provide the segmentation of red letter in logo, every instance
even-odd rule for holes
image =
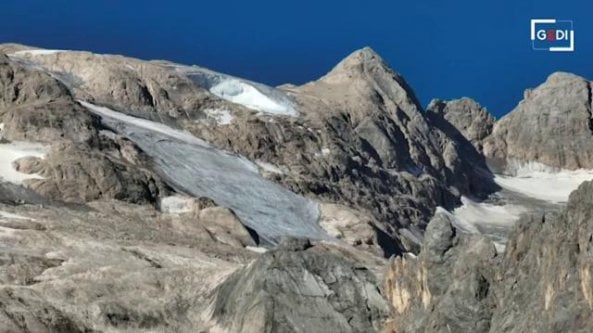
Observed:
[[[556,30],[547,30],[547,41],[555,41],[556,39]]]

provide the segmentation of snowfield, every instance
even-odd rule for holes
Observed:
[[[198,197],[204,196],[212,199],[219,204],[234,211],[243,224],[257,232],[261,243],[266,245],[275,244],[284,236],[289,236],[320,240],[332,238],[318,225],[319,213],[318,206],[315,202],[294,193],[260,175],[257,165],[244,158],[215,148],[186,132],[158,123],[132,117],[103,107],[80,102],[92,112],[100,116],[104,125],[116,132],[126,136],[153,159],[162,177],[179,192]],[[165,206],[171,211],[185,210],[178,199],[165,199]]]
[[[48,153],[49,149],[48,147],[40,144],[21,142],[12,142],[10,143],[4,143],[0,144],[0,181],[10,182],[19,185],[21,185],[25,179],[44,179],[40,175],[34,174],[28,174],[16,171],[13,165],[13,162],[24,157],[34,157],[43,158]]]
[[[172,65],[175,69],[188,77],[197,85],[208,90],[213,94],[221,98],[233,103],[245,106],[247,108],[272,115],[296,116],[299,114],[290,98],[285,93],[278,89],[258,83],[205,69],[195,66],[190,66]]]
[[[477,202],[465,197],[461,197],[462,205],[449,212],[439,206],[435,214],[443,214],[447,216],[456,228],[463,232],[470,233],[479,233],[487,235],[494,240],[498,250],[502,251],[506,242],[506,236],[516,221],[525,213],[558,209],[562,204],[567,202],[569,196],[582,182],[593,179],[593,170],[568,170],[553,168],[536,162],[522,163],[510,161],[504,175],[495,175],[494,181],[503,189],[495,195],[499,196],[497,204],[486,202]]]
[[[520,218],[521,214],[525,213],[529,211],[526,207],[520,205],[510,204],[501,204],[499,205],[490,203],[478,202],[473,201],[465,197],[461,197],[462,205],[453,210],[452,215],[463,225],[470,229],[474,229],[476,224],[485,223],[504,225],[510,226]]]
[[[555,169],[539,163],[533,162],[521,164],[515,162],[508,165],[507,172],[508,175],[496,175],[495,181],[498,185],[505,189],[525,195],[529,197],[554,203],[563,203],[567,202],[570,193],[576,189],[582,182],[593,179],[593,170],[584,170],[586,169],[573,170]]]

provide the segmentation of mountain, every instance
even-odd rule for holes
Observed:
[[[74,98],[129,115],[166,124],[186,130],[218,149],[235,153],[258,164],[268,178],[296,193],[324,202],[336,203],[362,210],[371,215],[377,235],[374,243],[380,246],[379,238],[385,235],[396,242],[383,250],[388,255],[406,248],[416,248],[423,229],[437,205],[450,208],[458,204],[460,195],[485,196],[495,189],[483,158],[477,152],[459,152],[460,138],[451,138],[449,133],[430,126],[411,89],[402,77],[391,70],[373,50],[366,48],[349,55],[320,80],[298,87],[272,88],[193,66],[189,67],[160,61],[147,62],[121,57],[69,51],[43,51],[13,46],[11,59],[25,68],[41,68],[69,88]],[[179,166],[197,164],[199,152],[175,151],[181,148],[146,146],[144,138],[133,138],[116,130],[131,140],[142,152],[159,164],[158,175],[177,191],[197,196],[206,196],[233,208],[240,216],[245,209],[263,210],[248,202],[246,207],[221,193],[213,194],[214,184],[203,183],[210,177],[194,169],[181,176]],[[297,224],[304,225],[315,220],[316,213],[304,203],[300,208],[281,209],[283,212],[300,210]],[[242,215],[249,227],[261,233],[262,238],[273,243],[278,242],[278,235],[268,235],[257,225],[247,221],[256,216],[253,212]],[[166,153],[174,153],[179,160],[174,167],[157,161]],[[294,232],[293,236],[306,235],[310,238],[324,238],[310,233]],[[228,193],[238,180],[229,178]],[[262,198],[261,205],[268,205],[273,198]],[[198,183],[189,185],[189,178]],[[200,160],[211,160],[211,156]]]
[[[458,233],[446,216],[438,215],[429,223],[421,253],[417,258],[412,256],[399,257],[391,262],[386,281],[387,296],[393,306],[390,332],[586,332],[591,331],[591,312],[593,301],[591,274],[591,244],[593,226],[592,213],[593,182],[586,182],[571,194],[567,207],[560,212],[527,217],[518,222],[503,255],[497,255],[494,244],[483,237]]]
[[[559,272],[581,275],[570,286],[584,285],[583,298],[588,299],[586,258],[569,246],[565,256],[555,256],[543,239],[552,239],[558,249],[589,223],[584,195],[575,194],[564,212],[569,193],[593,175],[587,166],[577,149],[588,149],[585,80],[568,74],[555,74],[507,116],[497,122],[480,104],[468,98],[449,101],[435,100],[424,111],[409,84],[369,47],[351,53],[320,79],[305,84],[274,87],[195,66],[65,50],[46,50],[15,44],[1,44],[0,49],[0,235],[3,247],[0,269],[0,328],[13,332],[141,332],[275,332],[370,332],[389,328],[406,331],[452,328],[481,332],[506,327],[520,331],[529,324],[512,309],[528,306],[541,310],[541,297],[524,295],[511,288],[513,279],[527,289],[527,272],[533,272],[552,285],[538,286],[544,293],[544,310],[551,314],[542,325],[561,315],[562,300],[581,297],[574,288],[547,296],[564,283]],[[574,305],[574,327],[559,319],[560,328],[585,328],[582,302]],[[521,216],[544,213],[551,229],[537,229],[540,220]],[[543,140],[548,134],[558,140],[554,145]],[[519,133],[521,129],[538,134],[532,137]],[[570,132],[581,138],[570,144]],[[550,265],[537,267],[542,259]]]
[[[551,167],[569,169],[592,168],[593,134],[591,122],[592,117],[591,82],[573,74],[559,72],[550,75],[544,83],[534,89],[525,91],[525,97],[515,109],[496,123],[491,135],[484,143],[484,154],[495,163],[503,165],[514,160],[526,162],[538,162]]]
[[[488,111],[475,101],[469,98],[462,98],[455,100],[445,101],[437,99],[432,100],[427,108],[427,112],[434,117],[439,117],[443,118],[451,125],[460,132],[460,134],[473,144],[479,152],[482,150],[482,141],[491,134],[495,123],[495,119]]]

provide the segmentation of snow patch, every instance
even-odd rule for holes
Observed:
[[[216,109],[205,109],[204,111],[206,115],[210,118],[214,119],[217,123],[219,125],[227,125],[231,124],[234,118],[234,116],[228,110]]]
[[[266,248],[260,247],[246,246],[245,249],[246,249],[253,252],[262,254],[267,252],[268,250]]]
[[[566,203],[570,194],[573,191],[583,182],[593,179],[593,170],[580,169],[578,170],[569,170],[553,168],[537,162],[521,163],[510,161],[507,167],[506,175],[495,175],[495,181],[498,185],[507,190],[525,195],[529,197],[554,203]]]
[[[239,104],[251,109],[273,114],[282,115],[292,115],[293,111],[289,107],[274,100],[265,95],[256,88],[237,79],[228,79],[210,88],[210,92],[217,96],[234,103]]]
[[[284,172],[278,167],[274,165],[263,161],[258,160],[254,162],[264,171],[277,174],[284,174]]]
[[[314,156],[316,157],[327,156],[331,154],[331,150],[328,148],[322,148],[319,153],[315,153]]]
[[[28,174],[17,171],[13,166],[13,162],[21,158],[28,157],[33,157],[44,158],[49,151],[48,147],[40,144],[24,142],[13,142],[9,143],[4,143],[0,144],[0,181],[5,181],[20,185],[27,179],[44,179],[43,177],[37,174]]]
[[[8,212],[2,211],[0,211],[0,218],[9,219],[14,219],[27,220],[31,220],[31,219],[20,215],[14,214]]]
[[[274,115],[298,116],[298,112],[295,108],[291,99],[283,92],[275,88],[247,80],[242,79],[195,66],[191,66],[172,65],[174,69],[182,73],[192,80],[197,85],[208,90],[213,94],[221,98],[236,104],[242,105],[250,109]]]
[[[193,211],[195,206],[194,205],[195,201],[194,198],[183,196],[176,195],[172,196],[165,197],[161,199],[159,204],[161,212],[168,214],[178,214],[189,213]]]
[[[461,221],[461,224],[467,226],[475,226],[481,224],[489,224],[506,225],[510,226],[520,218],[521,214],[528,212],[527,208],[523,206],[511,204],[498,205],[490,203],[472,201],[471,199],[461,196],[462,205],[453,210],[452,214],[457,220]]]
[[[509,231],[523,213],[529,212],[528,208],[524,206],[512,204],[499,205],[483,202],[477,202],[465,197],[461,197],[462,205],[450,212],[441,207],[437,207],[435,214],[442,214],[451,222],[454,227],[462,232],[472,234],[483,234],[488,236],[493,242],[498,253],[502,253],[505,249],[506,237],[501,235]]]

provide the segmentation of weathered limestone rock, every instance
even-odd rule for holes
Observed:
[[[542,163],[552,167],[570,169],[585,168],[589,169],[593,168],[593,145],[591,83],[583,78],[573,74],[559,72],[550,75],[546,81],[535,89],[526,91],[525,97],[513,111],[498,121],[495,125],[492,133],[484,142],[484,155],[498,165],[503,165],[510,160],[517,160],[524,163],[532,161]]]

